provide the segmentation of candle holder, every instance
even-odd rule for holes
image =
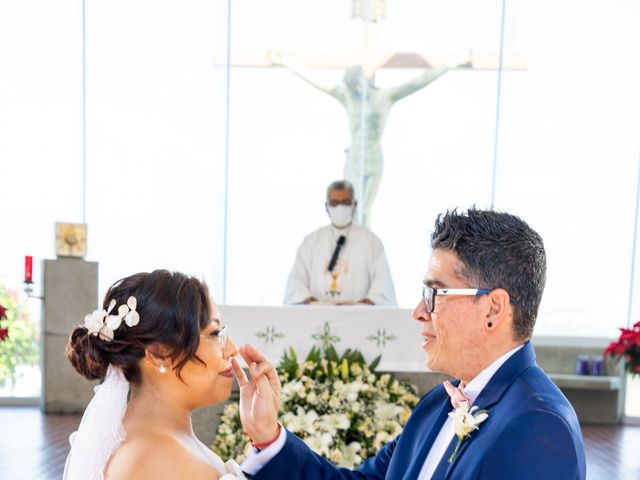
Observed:
[[[36,298],[42,300],[44,300],[44,296],[40,296],[36,295],[33,294],[33,286],[34,282],[30,280],[25,280],[23,283],[25,284],[24,288],[24,292],[26,293],[28,298]]]

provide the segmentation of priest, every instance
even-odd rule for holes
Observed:
[[[390,271],[382,242],[373,232],[363,226],[354,224],[353,220],[357,205],[352,184],[345,180],[331,182],[327,189],[325,208],[329,216],[331,223],[309,234],[304,240],[298,249],[295,261],[287,282],[284,304],[310,304],[314,303],[395,305],[396,299]]]

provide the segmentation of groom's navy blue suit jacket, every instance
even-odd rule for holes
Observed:
[[[575,412],[563,394],[536,363],[532,345],[528,342],[504,363],[483,390],[473,404],[488,411],[489,417],[464,441],[453,463],[447,462],[458,441],[455,437],[433,475],[432,479],[541,480],[585,480],[585,460],[582,436]],[[252,478],[259,479],[274,479],[279,478],[312,480],[329,479],[365,479],[416,480],[433,443],[452,408],[449,397],[442,386],[438,386],[425,395],[416,407],[400,436],[383,447],[376,456],[365,461],[359,469],[354,471],[336,467],[313,452],[297,437],[288,431],[284,448]]]

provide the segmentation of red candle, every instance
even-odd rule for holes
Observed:
[[[25,256],[25,269],[24,282],[27,283],[32,283],[32,265],[33,257],[31,256]]]

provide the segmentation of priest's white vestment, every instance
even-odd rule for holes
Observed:
[[[367,298],[377,305],[396,305],[396,298],[390,271],[382,243],[374,233],[361,225],[352,225],[346,228],[337,228],[332,225],[327,225],[307,235],[297,251],[295,262],[288,279],[285,294],[284,304],[300,303],[313,296],[320,302],[356,302]],[[332,272],[327,269],[338,240],[341,235],[345,236],[346,240],[340,251],[337,262]]]

